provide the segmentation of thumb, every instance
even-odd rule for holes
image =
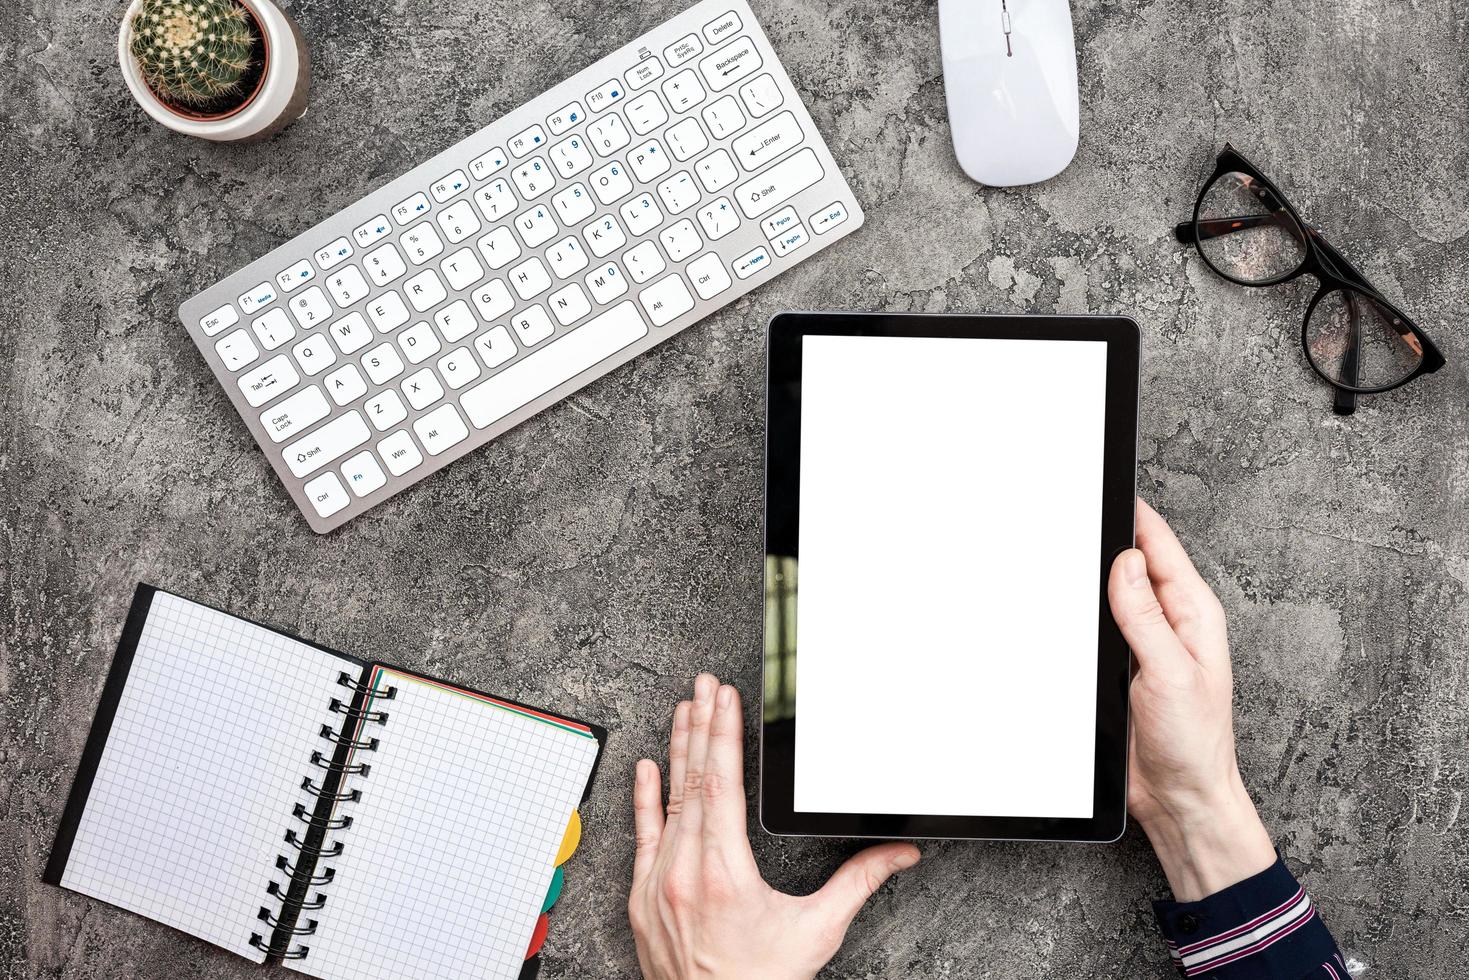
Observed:
[[[867,848],[847,860],[820,890],[810,896],[837,934],[844,934],[846,929],[872,895],[896,872],[910,868],[918,862],[920,853],[914,845],[906,843],[888,843]]]
[[[1188,662],[1190,656],[1170,624],[1157,598],[1148,575],[1147,563],[1143,551],[1130,549],[1119,554],[1112,567],[1108,585],[1109,603],[1113,616],[1133,651],[1143,672],[1167,671],[1179,664]]]

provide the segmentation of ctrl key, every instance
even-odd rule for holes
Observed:
[[[349,499],[340,481],[334,473],[328,472],[305,484],[304,491],[319,516],[326,518],[339,511],[348,505]]]

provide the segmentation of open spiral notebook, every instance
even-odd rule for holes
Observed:
[[[545,930],[544,913],[559,890],[563,844],[579,830],[578,806],[588,792],[606,734],[599,728],[386,665],[355,659],[142,584],[137,590],[45,874],[45,880],[165,923],[258,962],[280,960],[299,972],[322,978],[474,977],[516,979]]]

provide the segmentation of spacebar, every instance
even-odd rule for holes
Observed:
[[[459,402],[475,428],[485,428],[646,335],[648,329],[631,301],[625,301],[545,347],[514,364],[462,395]]]

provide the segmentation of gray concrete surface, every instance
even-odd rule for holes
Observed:
[[[763,324],[783,308],[1132,313],[1145,336],[1139,487],[1173,522],[1232,616],[1243,769],[1280,847],[1307,882],[1345,950],[1381,980],[1463,977],[1468,928],[1469,523],[1464,320],[1469,316],[1469,8],[1463,1],[1269,0],[1076,0],[1084,132],[1074,165],[1043,187],[982,190],[962,177],[950,152],[933,4],[753,2],[869,215],[864,231],[327,539],[309,532],[172,314],[180,300],[683,7],[615,0],[398,0],[385,4],[292,3],[317,63],[309,116],[266,145],[220,148],[166,134],[130,103],[114,61],[119,2],[12,0],[0,6],[0,398],[4,632],[0,655],[0,975],[29,977],[259,977],[249,964],[158,925],[38,882],[133,586],[141,578],[363,655],[376,655],[604,722],[612,732],[606,763],[546,948],[544,977],[630,977],[636,967],[622,902],[632,856],[628,788],[635,758],[659,751],[672,706],[698,668],[711,668],[753,693],[758,685]],[[1164,886],[1144,839],[1133,830],[1119,846],[938,845],[872,902],[827,973],[833,977],[1162,977],[1170,974],[1147,904]],[[1452,362],[1444,372],[1336,419],[1296,340],[1309,288],[1246,291],[1218,280],[1170,238],[1215,150],[1226,138],[1267,167],[1383,288],[1417,314]],[[756,836],[762,868],[782,888],[813,889],[848,847]]]

